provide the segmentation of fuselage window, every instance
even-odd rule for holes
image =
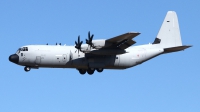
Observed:
[[[23,53],[21,53],[21,56],[23,56]]]

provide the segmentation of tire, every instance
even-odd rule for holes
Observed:
[[[99,72],[101,72],[105,69],[101,68],[98,68],[96,70]]]
[[[24,66],[24,70],[27,72],[31,70],[31,68],[26,66],[25,68]]]
[[[86,70],[82,69],[78,69],[80,74],[84,75],[86,72]]]
[[[91,75],[94,73],[95,69],[93,69],[89,68],[87,71],[88,74]]]

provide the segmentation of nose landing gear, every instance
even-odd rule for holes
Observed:
[[[25,69],[24,70],[27,72],[31,70],[31,68],[27,66],[23,68]]]

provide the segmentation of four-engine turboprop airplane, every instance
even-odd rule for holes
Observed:
[[[182,45],[181,37],[180,33],[178,19],[175,11],[169,11],[168,12],[159,31],[157,36],[152,44],[143,45],[137,46],[131,46],[136,43],[133,39],[141,33],[135,32],[129,32],[113,38],[107,39],[97,40],[93,40],[94,35],[90,35],[90,31],[88,34],[88,39],[86,39],[86,44],[82,45],[83,41],[80,41],[80,36],[78,37],[78,41],[75,41],[75,46],[61,46],[61,44],[53,45],[27,45],[20,48],[18,50],[15,54],[9,56],[9,60],[14,63],[23,66],[25,66],[24,70],[29,72],[32,67],[36,69],[44,67],[49,68],[76,68],[81,74],[85,74],[86,72],[91,75],[95,71],[101,72],[105,69],[124,69],[132,67],[142,63],[159,55],[183,50],[187,48],[192,47],[190,46]]]

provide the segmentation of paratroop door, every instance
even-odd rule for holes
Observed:
[[[40,64],[41,62],[41,56],[36,56],[36,61],[35,62],[36,64]]]

